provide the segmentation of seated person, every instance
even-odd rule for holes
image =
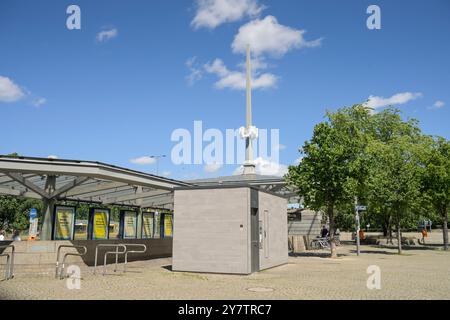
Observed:
[[[363,230],[361,229],[359,232],[359,236],[360,240],[365,240],[365,235]]]
[[[326,238],[328,236],[329,232],[325,225],[322,227],[321,234],[321,238]]]

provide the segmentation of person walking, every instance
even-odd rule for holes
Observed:
[[[340,229],[338,228],[336,228],[334,235],[335,242],[338,247],[340,244]]]
[[[4,230],[0,230],[0,241],[4,241],[5,239],[5,231]]]
[[[15,230],[13,234],[12,240],[15,241],[21,241],[20,232],[19,230]]]
[[[427,236],[427,232],[426,228],[427,227],[423,228],[421,232],[422,236],[422,244],[425,244],[425,239]]]

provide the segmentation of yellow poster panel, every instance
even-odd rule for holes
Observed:
[[[143,232],[142,237],[145,238],[153,238],[153,213],[143,213],[142,229]]]
[[[173,235],[173,215],[171,214],[165,214],[164,217],[164,236],[167,237],[172,237]]]
[[[123,237],[126,238],[136,238],[136,222],[137,224],[136,213],[133,211],[128,211],[124,213],[124,222],[123,220],[124,226],[124,232]]]
[[[109,212],[106,210],[102,210],[96,209],[94,210],[93,223],[93,239],[107,239],[108,237],[108,224]]]
[[[54,240],[72,240],[73,236],[74,222],[74,218],[75,212],[74,208],[68,207],[60,207],[56,207],[55,222],[55,229]]]

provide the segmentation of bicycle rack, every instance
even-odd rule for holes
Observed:
[[[147,250],[147,246],[144,244],[125,244],[126,248],[127,246],[127,252],[126,250],[125,257],[124,272],[126,272],[126,268],[128,260],[128,254],[131,253],[145,253]],[[132,250],[128,251],[128,246],[135,247],[141,247],[144,249],[142,250]]]
[[[328,238],[313,238],[310,243],[310,247],[314,250],[328,249],[330,246]]]
[[[104,260],[103,275],[105,275],[106,267],[107,256],[110,254],[115,254],[116,256],[115,267],[114,272],[118,271],[117,270],[118,260],[118,255],[121,254],[125,254],[127,250],[125,245],[121,244],[98,244],[96,247],[95,252],[95,256],[94,269],[93,274],[96,274],[98,251],[99,248],[104,247],[110,248],[112,247],[116,249],[115,251],[106,251],[104,255]],[[123,251],[119,251],[119,248],[123,248]]]
[[[10,248],[12,249],[11,253],[4,253],[0,254],[0,256],[5,256],[7,257],[7,261],[5,269],[5,280],[9,280],[13,278],[14,276],[14,265],[15,249],[14,245],[6,245],[4,246],[0,246],[0,249],[5,249]]]
[[[58,278],[63,279],[65,278],[64,271],[65,265],[65,261],[67,256],[82,256],[86,254],[87,252],[87,248],[86,246],[66,245],[60,245],[57,250],[57,258],[56,263],[55,278]],[[73,248],[77,249],[79,248],[84,250],[83,253],[71,253],[69,252],[64,254],[61,264],[60,261],[60,254],[61,248]]]

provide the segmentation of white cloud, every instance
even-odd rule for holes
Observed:
[[[261,20],[258,19],[251,21],[240,27],[237,35],[236,35],[232,44],[232,49],[234,53],[245,53],[247,45],[250,45],[251,50],[254,55],[268,54],[275,57],[281,57],[286,54],[290,49],[321,46],[322,38],[311,41],[306,41],[303,36],[306,31],[304,30],[300,30],[279,24],[275,17],[270,15]]]
[[[152,164],[156,162],[156,159],[148,156],[141,156],[143,157],[134,158],[129,160],[132,164],[143,165],[148,165]]]
[[[444,107],[445,106],[445,102],[440,100],[437,100],[433,105],[433,106],[427,108],[430,109],[440,109]]]
[[[186,78],[187,82],[191,87],[193,85],[203,77],[203,71],[200,66],[198,66],[196,62],[197,58],[195,56],[190,58],[185,62],[186,67],[188,68],[190,73],[189,74]]]
[[[229,22],[234,22],[240,20],[245,17],[255,17],[259,15],[264,8],[264,6],[260,5],[257,0],[196,0],[197,8],[196,15],[190,24],[196,29],[203,27],[213,29],[221,24]]]
[[[96,40],[99,42],[104,42],[117,36],[118,34],[118,30],[115,28],[111,28],[113,29],[104,30],[99,32],[96,36]]]
[[[36,107],[40,107],[40,106],[45,104],[47,101],[47,99],[45,98],[39,97],[41,98],[37,98],[32,101],[32,105]]]
[[[0,76],[0,102],[13,102],[17,101],[21,99],[25,96],[25,94],[22,89],[9,78],[8,77]]]
[[[221,77],[224,77],[230,73],[230,72],[224,64],[222,60],[220,59],[215,59],[212,64],[210,63],[205,64],[204,68],[208,73],[212,73],[216,74]]]
[[[46,158],[51,159],[58,159],[59,157],[55,155],[50,155]]]
[[[200,176],[195,172],[188,172],[190,173],[186,173],[182,175],[183,180],[184,179],[191,180],[198,179]]]
[[[285,165],[265,159],[261,157],[257,157],[254,161],[256,168],[256,172],[257,174],[266,175],[278,176],[280,177],[285,175],[288,171],[288,167]],[[238,175],[243,173],[243,166],[237,167],[233,174]]]
[[[215,163],[206,164],[204,167],[204,171],[209,173],[213,173],[218,171],[219,170],[223,167],[223,165],[222,163],[218,163],[214,162]]]
[[[233,53],[240,54],[245,53],[247,45],[251,46],[252,58],[251,64],[252,72],[252,89],[260,89],[276,87],[279,77],[271,73],[260,71],[268,68],[266,57],[282,58],[289,50],[321,46],[322,38],[309,41],[304,38],[305,30],[297,29],[280,24],[274,16],[269,15],[262,19],[257,18],[265,7],[258,4],[257,0],[197,0],[198,9],[195,17],[191,24],[196,28],[203,27],[214,28],[222,23],[240,20],[245,16],[250,16],[253,20],[241,26],[231,45]],[[204,73],[215,74],[219,78],[215,83],[215,87],[220,89],[227,88],[238,90],[244,90],[246,86],[245,62],[238,64],[238,70],[231,70],[227,68],[221,59],[216,59],[211,63],[204,64],[203,69],[195,66],[195,57],[188,60],[186,64],[190,72],[186,79],[190,85],[201,79]]]
[[[385,107],[391,105],[397,105],[404,104],[412,100],[414,100],[420,97],[422,97],[422,93],[418,92],[416,93],[408,92],[404,92],[402,93],[398,93],[388,98],[386,98],[379,96],[372,96],[374,95],[369,96],[368,101],[364,104],[370,107],[375,109]]]
[[[171,175],[171,172],[169,171],[163,171],[161,175],[165,177],[167,177]]]
[[[434,107],[439,108],[441,108],[446,104],[442,101],[439,100],[434,103]]]
[[[204,65],[205,72],[212,74],[214,74],[220,79],[215,83],[215,87],[221,89],[228,88],[238,90],[245,90],[246,86],[246,78],[245,71],[231,71],[226,67],[221,59],[215,59],[212,63],[208,63]],[[257,72],[253,72],[256,73],[251,80],[252,85],[252,89],[261,89],[275,87],[277,83],[278,77],[273,74],[269,73],[258,74]]]

